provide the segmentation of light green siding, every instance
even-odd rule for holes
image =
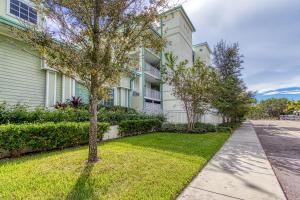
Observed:
[[[26,52],[26,51],[22,49],[26,49],[24,45],[20,42],[15,41],[8,41],[7,37],[0,35],[0,102],[6,101],[8,104],[24,103],[31,107],[43,106],[45,102],[45,87],[46,83],[45,76],[46,71],[41,69],[41,63],[39,58],[33,53]]]

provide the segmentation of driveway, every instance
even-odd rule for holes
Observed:
[[[268,158],[279,181],[286,195],[289,200],[300,200],[300,121],[274,121],[260,120],[258,121],[251,121],[256,132]]]

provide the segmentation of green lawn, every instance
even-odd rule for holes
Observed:
[[[195,175],[223,144],[230,135],[227,133],[215,133],[198,135],[194,134],[154,133],[138,136],[125,138],[109,142],[103,143],[99,145],[99,153],[101,157],[101,161],[93,165],[88,166],[84,163],[87,157],[87,147],[82,147],[23,157],[18,159],[0,161],[0,199],[107,199],[111,200],[116,199],[172,199],[191,179]]]

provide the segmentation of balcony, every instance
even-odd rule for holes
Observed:
[[[145,73],[146,73],[159,79],[161,79],[161,74],[159,69],[153,66],[148,63],[145,63]]]
[[[154,100],[159,100],[160,102],[161,98],[161,94],[160,91],[154,90],[150,88],[145,87],[145,98],[151,99]]]
[[[145,105],[144,112],[151,114],[160,114],[162,113],[161,104],[160,104],[145,102]]]

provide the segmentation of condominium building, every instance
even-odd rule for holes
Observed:
[[[6,102],[11,105],[19,103],[28,105],[31,108],[42,106],[47,108],[51,108],[58,102],[65,102],[73,96],[80,96],[84,102],[88,103],[88,92],[78,81],[59,73],[53,69],[49,68],[45,62],[40,57],[36,51],[28,47],[23,43],[12,38],[10,26],[19,27],[20,20],[33,24],[38,24],[42,23],[40,17],[36,11],[32,8],[29,0],[0,0],[0,102]],[[133,108],[139,111],[149,113],[158,113],[165,114],[169,121],[178,122],[186,122],[185,112],[181,101],[173,96],[170,86],[161,83],[161,67],[164,61],[163,56],[164,52],[171,52],[181,60],[188,60],[190,66],[194,59],[199,57],[207,64],[211,63],[210,55],[211,51],[207,43],[196,45],[192,45],[192,34],[195,30],[194,26],[183,8],[179,6],[162,14],[162,23],[156,30],[153,28],[154,33],[159,37],[164,37],[167,41],[167,45],[162,53],[158,53],[146,48],[141,48],[133,53],[139,60],[139,65],[133,76],[128,77],[124,76],[120,79],[119,85],[111,89],[111,100],[102,103],[112,105],[116,105]]]

